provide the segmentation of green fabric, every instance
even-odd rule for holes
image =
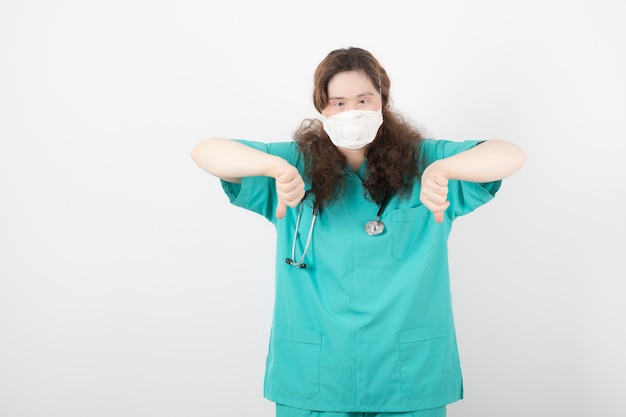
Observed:
[[[394,412],[387,413],[371,412],[331,412],[307,410],[289,407],[281,404],[276,404],[276,417],[446,417],[447,414],[445,406],[430,409],[415,411],[398,413]]]
[[[415,185],[410,196],[402,199],[392,198],[382,216],[386,231],[380,236],[369,236],[364,231],[364,224],[375,217],[379,206],[365,198],[361,181],[366,172],[366,161],[357,172],[349,170],[345,195],[319,213],[305,261],[307,269],[294,268],[284,261],[291,253],[297,210],[289,208],[284,219],[275,218],[276,199],[274,179],[266,177],[243,178],[241,185],[223,182],[224,189],[233,204],[260,214],[275,225],[277,234],[276,261],[276,291],[273,323],[267,360],[264,393],[266,398],[291,407],[322,411],[401,412],[439,407],[463,398],[462,378],[456,341],[450,292],[447,241],[454,219],[472,211],[493,198],[501,181],[485,184],[449,181],[449,206],[443,223],[437,225],[432,214],[419,201],[419,182]],[[426,140],[421,147],[424,166],[437,159],[448,157],[477,145],[478,141],[461,142]],[[283,157],[303,172],[303,161],[294,142],[268,143],[242,141],[250,146]],[[302,255],[312,217],[312,209],[309,201],[303,212],[297,241],[296,260]]]

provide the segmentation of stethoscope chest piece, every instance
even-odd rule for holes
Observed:
[[[366,223],[365,227],[365,231],[368,235],[373,236],[379,235],[383,233],[385,226],[383,222],[379,220],[371,220]]]
[[[370,236],[376,236],[381,234],[384,232],[385,226],[383,222],[380,219],[391,197],[391,193],[387,192],[383,200],[380,204],[378,211],[374,220],[371,220],[366,223],[364,228],[366,233]]]

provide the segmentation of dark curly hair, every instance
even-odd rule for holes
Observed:
[[[368,175],[363,184],[367,193],[366,197],[380,204],[387,194],[404,196],[410,192],[413,182],[420,175],[417,164],[419,149],[418,143],[424,139],[421,132],[399,114],[390,109],[390,81],[385,70],[371,53],[363,49],[353,47],[331,51],[317,68],[315,73],[313,99],[316,109],[321,113],[328,101],[327,86],[332,77],[338,73],[346,71],[358,71],[366,75],[374,85],[380,89],[382,103],[383,123],[374,141],[365,148],[365,156],[368,160]],[[347,163],[346,159],[333,144],[324,129],[321,121],[316,119],[305,119],[295,133],[294,137],[305,158],[306,175],[311,183],[311,190],[319,207],[324,207],[343,193]]]

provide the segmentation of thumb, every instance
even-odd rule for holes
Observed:
[[[442,223],[444,218],[444,213],[441,211],[434,213],[434,216],[436,223]]]
[[[282,219],[284,216],[286,212],[286,204],[283,200],[279,200],[276,210],[276,216],[278,219]]]

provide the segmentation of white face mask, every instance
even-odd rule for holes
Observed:
[[[382,112],[382,108],[377,111],[365,110],[350,110],[342,112],[328,118],[323,116],[323,127],[333,143],[339,147],[349,149],[360,149],[372,142],[375,138],[379,129],[383,122]]]

